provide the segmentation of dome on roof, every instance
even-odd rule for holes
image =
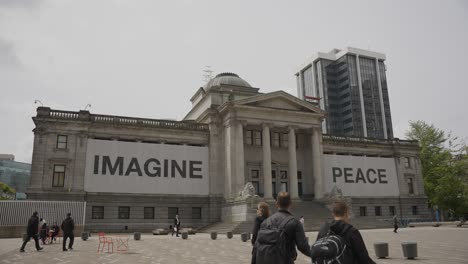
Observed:
[[[207,90],[214,86],[227,85],[239,86],[244,87],[252,87],[251,85],[234,73],[224,72],[226,73],[221,73],[216,75],[216,77],[210,80],[205,86],[205,90]]]

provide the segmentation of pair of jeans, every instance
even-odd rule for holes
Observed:
[[[66,242],[69,237],[70,239],[68,247],[70,250],[73,246],[74,238],[74,234],[72,233],[64,233],[63,236],[63,250],[66,250]]]

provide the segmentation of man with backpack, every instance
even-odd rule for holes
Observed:
[[[257,239],[255,243],[256,251],[256,264],[292,264],[297,257],[296,246],[301,252],[307,256],[310,256],[310,248],[305,235],[302,225],[289,211],[291,204],[291,200],[290,195],[286,192],[280,192],[277,197],[276,206],[278,207],[278,211],[267,219],[263,221],[258,232]]]
[[[349,219],[349,211],[347,204],[343,201],[338,201],[333,204],[332,212],[334,220],[323,225],[320,230],[316,242],[312,245],[311,250],[312,263],[328,263],[332,264],[336,263],[347,264],[375,264],[375,262],[370,258],[362,237],[358,230],[348,223]]]

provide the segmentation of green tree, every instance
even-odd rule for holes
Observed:
[[[420,157],[425,190],[431,206],[437,205],[444,210],[452,210],[459,214],[468,212],[468,179],[467,174],[468,170],[467,153],[467,148],[465,143],[457,137],[453,137],[450,133],[446,136],[445,132],[437,128],[431,124],[428,124],[423,121],[409,121],[410,128],[406,134],[407,138],[411,140],[418,140],[420,147]]]
[[[8,196],[8,195],[12,195],[16,193],[16,190],[12,188],[8,185],[2,182],[0,182],[0,200],[4,200],[9,199]],[[4,195],[5,194],[7,195]]]

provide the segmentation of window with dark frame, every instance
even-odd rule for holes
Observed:
[[[276,177],[276,170],[272,170],[271,176],[272,174],[272,179],[275,179]]]
[[[177,207],[168,207],[168,219],[174,219],[175,217],[178,213],[179,208]]]
[[[375,216],[381,216],[381,207],[379,206],[375,206]]]
[[[192,219],[202,219],[202,208],[200,207],[192,207]]]
[[[64,165],[54,165],[52,187],[64,187],[64,182],[66,166]]]
[[[257,146],[261,146],[262,144],[262,135],[261,131],[253,131],[254,133],[254,144]]]
[[[281,170],[280,173],[280,178],[283,179],[287,179],[288,174],[287,171],[283,170]]]
[[[392,216],[396,214],[395,206],[389,206],[389,210],[390,216]]]
[[[418,207],[416,206],[412,206],[412,214],[414,215],[418,215]]]
[[[247,146],[248,145],[253,145],[253,131],[251,130],[247,130],[245,131],[246,135],[245,136]]]
[[[92,219],[104,219],[104,206],[92,206]]]
[[[408,186],[408,190],[409,194],[414,194],[413,178],[408,178],[407,180]]]
[[[66,135],[58,135],[57,138],[56,148],[59,149],[67,149],[67,142],[68,136]]]
[[[410,157],[404,157],[404,167],[407,168],[411,168],[411,161]]]
[[[130,213],[130,207],[119,206],[118,209],[118,219],[129,219]]]
[[[367,207],[362,206],[360,208],[359,206],[360,212],[360,216],[366,216],[367,215],[366,208]]]
[[[303,172],[299,171],[297,173],[297,178],[298,180],[302,179],[302,173]]]
[[[154,219],[154,207],[144,207],[144,219]]]
[[[254,179],[258,179],[259,177],[259,171],[258,169],[255,169],[251,170],[251,178]]]

